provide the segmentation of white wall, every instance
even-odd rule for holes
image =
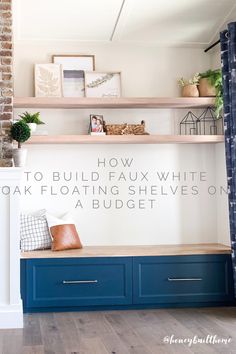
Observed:
[[[198,146],[197,150],[195,146],[170,146],[166,145],[158,146],[115,146],[111,148],[105,145],[93,146],[73,146],[31,147],[29,155],[27,170],[42,171],[46,177],[42,183],[38,183],[32,187],[36,196],[23,198],[25,209],[29,210],[46,207],[52,212],[59,214],[69,210],[73,213],[84,244],[140,244],[173,243],[212,242],[216,241],[216,198],[208,196],[205,192],[205,186],[215,184],[214,167],[214,146]],[[66,185],[73,189],[76,184],[81,192],[81,196],[41,196],[38,191],[41,185],[51,185],[50,176],[52,171],[72,171],[85,172],[85,178],[90,180],[90,172],[97,171],[100,175],[99,183],[85,182],[79,181],[55,183],[53,193],[57,193],[60,186]],[[130,210],[125,207],[117,211],[114,206],[109,211],[102,208],[94,211],[91,206],[93,198],[101,200],[108,199],[122,199],[124,202],[129,199],[145,199],[147,205],[147,199],[155,199],[155,205],[153,209],[148,208],[143,210],[137,207]],[[155,173],[162,171],[208,171],[208,183],[187,183],[183,181],[179,183],[168,182],[164,183],[158,182]],[[150,178],[148,183],[134,182],[108,182],[107,175],[109,171],[115,171],[117,178],[122,171],[128,176],[128,172],[149,172]],[[92,192],[85,196],[83,190],[83,185],[106,186],[119,185],[121,195],[102,197],[93,196]],[[97,168],[97,158],[105,159],[118,158],[134,158],[133,168],[129,169],[125,168]],[[172,196],[168,187],[177,185],[185,185],[199,185],[201,193],[199,196]],[[133,197],[128,195],[126,189],[127,185],[144,186],[158,185],[158,195],[154,196],[150,194]],[[82,201],[84,209],[73,209],[78,198]],[[159,189],[162,184],[169,195],[160,196]]]
[[[33,95],[33,67],[35,63],[42,63],[51,62],[53,54],[94,54],[96,57],[96,71],[111,71],[113,70],[122,72],[122,82],[123,96],[175,96],[180,93],[176,80],[182,76],[190,77],[197,71],[202,71],[210,67],[210,58],[208,54],[204,54],[202,49],[184,48],[170,48],[113,43],[106,43],[102,44],[71,41],[54,42],[48,41],[22,41],[15,41],[14,51],[15,53],[15,96],[29,96]]]
[[[221,63],[220,50],[220,45],[217,45],[216,47],[211,50],[210,55],[211,66],[213,69],[217,69],[221,67]]]
[[[80,196],[85,209],[74,209],[76,198],[36,195],[23,198],[24,209],[28,211],[46,207],[50,211],[58,214],[70,210],[75,217],[83,244],[91,245],[120,244],[140,244],[217,242],[217,218],[216,197],[206,193],[207,185],[216,184],[215,167],[215,145],[103,145],[79,146],[79,145],[30,146],[26,171],[43,171],[47,183],[51,172],[57,170],[88,172],[99,170],[102,185],[112,185],[107,180],[107,174],[112,168],[101,169],[96,168],[97,158],[121,158],[128,157],[134,160],[131,171],[148,171],[151,177],[146,186],[158,184],[154,176],[156,171],[184,172],[194,171],[207,173],[207,182],[197,182],[201,191],[199,196],[156,196],[157,202],[154,209],[149,209],[92,210],[91,205],[93,196]],[[52,54],[87,54],[96,54],[96,70],[122,70],[122,87],[124,96],[179,96],[179,89],[175,81],[181,76],[190,77],[194,72],[206,70],[210,67],[210,58],[202,49],[172,48],[118,44],[105,44],[69,42],[41,42],[17,41],[15,45],[15,96],[33,95],[33,65],[37,63],[50,62]],[[148,133],[170,134],[178,132],[178,121],[188,111],[161,110],[42,110],[42,119],[47,123],[46,127],[51,134],[60,133],[87,133],[89,113],[102,113],[107,122],[138,122],[145,118]],[[131,183],[115,182],[120,188],[119,199],[127,200],[126,188]],[[180,181],[179,186],[186,185],[190,188],[194,181]],[[115,171],[122,172],[125,168],[119,167]],[[170,181],[164,186],[169,189]],[[144,199],[150,199],[150,194]],[[112,196],[113,201],[118,196]],[[136,181],[135,186],[141,184]],[[143,197],[136,196],[136,200]],[[35,190],[38,184],[34,183]],[[83,184],[80,180],[79,187]]]

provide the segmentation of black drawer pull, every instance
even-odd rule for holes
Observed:
[[[200,278],[172,278],[168,277],[168,281],[172,282],[179,281],[201,281],[204,279]]]
[[[62,283],[66,285],[69,284],[85,284],[94,283],[98,283],[98,280],[63,280]]]

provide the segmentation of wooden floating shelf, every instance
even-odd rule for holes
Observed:
[[[110,257],[133,256],[161,256],[184,255],[212,254],[231,254],[231,248],[225,245],[216,243],[207,243],[205,244],[187,244],[171,245],[131,246],[86,246],[82,249],[61,251],[54,252],[50,250],[23,252],[21,254],[21,258],[27,259],[42,258],[53,258],[88,257]]]
[[[49,135],[47,136],[32,136],[27,142],[27,144],[193,144],[216,143],[220,143],[224,141],[224,135],[159,135],[109,135],[101,136],[79,135]]]
[[[84,98],[58,97],[54,98],[42,97],[15,97],[13,102],[14,108],[31,108],[62,109],[79,109],[100,108],[119,109],[125,108],[129,109],[144,108],[189,108],[204,108],[214,105],[215,99],[207,97],[190,98],[192,97],[162,98],[155,97],[149,98],[129,98],[125,97],[121,98]]]

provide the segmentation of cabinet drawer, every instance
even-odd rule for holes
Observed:
[[[134,291],[134,303],[138,304],[157,303],[178,303],[201,302],[211,302],[228,301],[232,299],[233,290],[232,287],[232,268],[230,255],[199,255],[197,256],[174,256],[152,257],[138,257],[134,258],[133,263],[134,273],[133,277]]]
[[[106,305],[129,304],[132,302],[132,259],[128,258],[91,258],[43,259],[22,260],[22,268],[23,278],[22,295],[25,308],[46,307],[65,307],[97,305]]]

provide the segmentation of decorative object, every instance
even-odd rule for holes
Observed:
[[[182,96],[185,97],[199,97],[199,93],[197,85],[199,84],[199,80],[200,78],[199,73],[196,73],[193,77],[188,80],[183,79],[185,78],[180,78],[178,82],[179,84],[182,88]]]
[[[204,77],[200,79],[199,84],[199,91],[200,97],[215,97],[216,95],[216,91],[214,86],[212,86],[208,79]]]
[[[197,118],[196,125],[196,130],[198,135],[218,135],[218,134],[222,135],[223,133],[223,121],[222,116],[218,118],[216,117],[216,113],[214,109],[210,107],[208,107],[208,108],[204,110],[202,114]]]
[[[182,97],[199,97],[199,92],[197,86],[198,85],[187,85],[182,88]]]
[[[236,47],[236,22],[232,22],[228,24],[228,30],[223,31],[220,33],[221,49],[221,56],[222,78],[224,102],[224,119],[225,141],[226,166],[228,187],[229,215],[230,235],[231,243],[232,265],[234,284],[234,298],[236,295],[236,182],[236,146],[235,142],[236,130],[236,96],[235,94],[236,90],[235,69]]]
[[[20,120],[20,121],[14,123],[11,128],[10,133],[12,139],[18,142],[18,147],[17,149],[13,149],[13,158],[15,167],[22,167],[25,165],[27,153],[27,150],[21,148],[21,144],[29,139],[31,135],[31,132],[29,127],[24,121]]]
[[[197,133],[197,129],[196,125],[197,119],[198,119],[196,115],[190,111],[184,116],[185,117],[181,120],[180,125],[180,135],[196,135]]]
[[[50,232],[53,240],[52,243],[52,251],[60,251],[72,249],[78,249],[82,248],[82,247],[76,228],[74,224],[66,224],[62,225],[57,225],[50,227]]]
[[[63,97],[85,97],[85,86],[84,71],[91,71],[95,70],[95,59],[94,55],[53,55],[52,59],[54,63],[62,65],[63,75]]]
[[[20,247],[22,252],[28,251],[39,250],[51,248],[51,237],[49,231],[45,214],[46,214],[46,210],[42,210],[38,212],[33,214],[21,214],[20,219]]]
[[[128,123],[122,124],[113,124],[109,125],[105,124],[105,130],[107,135],[148,135],[150,134],[145,131],[145,122],[141,120],[141,124],[126,124]]]
[[[37,125],[39,125],[46,124],[40,120],[40,112],[32,113],[32,114],[26,111],[26,112],[21,115],[19,115],[24,122],[27,123],[30,128],[31,132],[32,133],[36,131]]]
[[[47,219],[48,225],[52,239],[52,250],[55,251],[60,251],[70,249],[78,249],[82,248],[82,245],[73,220],[67,212],[62,218],[58,218],[53,216],[49,214],[46,215]]]
[[[101,97],[116,98],[121,96],[121,76],[120,72],[85,72],[85,93],[86,97]]]
[[[101,115],[90,115],[90,127],[89,131],[91,135],[104,135],[104,123],[103,116]]]
[[[16,167],[24,167],[26,163],[27,155],[27,149],[23,148],[19,149],[15,149],[14,147],[12,154],[13,159],[15,168]]]
[[[61,97],[62,95],[62,70],[61,65],[57,64],[36,64],[35,67],[35,96],[38,97]]]
[[[215,105],[216,109],[215,112],[216,118],[220,118],[220,115],[223,108],[223,93],[222,80],[222,76],[221,69],[217,69],[219,70],[209,70],[205,72],[200,74],[199,88],[200,96],[203,97],[216,96]]]

